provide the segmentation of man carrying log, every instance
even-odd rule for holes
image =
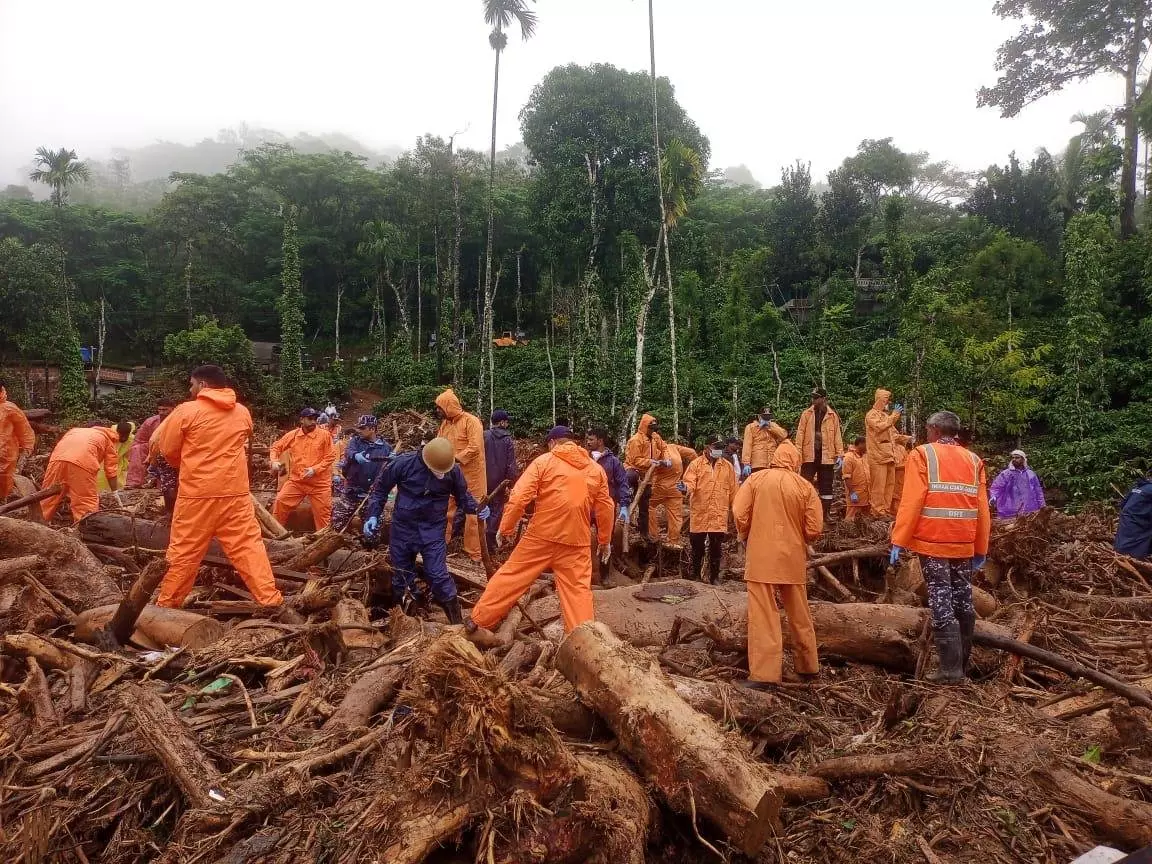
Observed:
[[[362,506],[369,494],[373,483],[392,455],[392,447],[388,442],[377,437],[378,421],[374,415],[361,415],[358,419],[354,433],[350,438],[343,454],[335,468],[340,481],[338,494],[335,499],[332,510],[332,526],[338,533],[345,529],[355,512]]]
[[[167,417],[153,436],[157,451],[180,476],[166,557],[169,565],[160,587],[157,606],[179,608],[193,588],[201,560],[215,537],[257,603],[269,607],[283,607],[283,597],[276,585],[250,494],[246,447],[254,425],[249,410],[239,403],[222,368],[208,364],[195,369],[190,376],[191,401],[182,403]]]
[[[656,417],[647,413],[642,416],[636,432],[626,444],[624,464],[634,496],[638,494],[638,524],[641,535],[650,542],[650,530],[649,513],[652,494],[652,484],[649,470],[672,469],[672,461],[668,454],[666,444],[658,432],[659,425]],[[649,482],[645,484],[644,477],[649,477]]]
[[[35,444],[35,436],[29,422],[21,409],[8,399],[5,384],[0,380],[0,502],[7,498],[13,488],[13,477],[18,473],[22,473],[25,464],[32,454]]]
[[[331,521],[332,499],[332,470],[337,453],[330,433],[316,424],[320,413],[311,407],[300,411],[298,428],[287,433],[270,446],[269,454],[273,473],[278,475],[285,470],[280,458],[287,453],[290,459],[288,480],[281,488],[275,498],[273,514],[279,523],[284,524],[291,513],[306,499],[310,500],[315,529],[319,531],[327,527]]]
[[[748,593],[748,654],[749,678],[745,685],[753,689],[768,689],[768,685],[783,681],[783,658],[781,625],[775,594],[780,592],[792,637],[795,671],[801,680],[814,678],[819,672],[817,644],[806,592],[808,547],[823,531],[823,518],[820,500],[812,484],[800,476],[800,455],[794,446],[777,447],[768,470],[755,473],[742,485],[733,502],[733,512],[738,533],[747,548],[745,576]]]
[[[976,614],[973,603],[972,574],[983,566],[988,551],[991,526],[984,461],[959,443],[960,419],[950,411],[939,411],[927,419],[927,443],[909,453],[900,513],[892,529],[891,564],[896,564],[902,551],[907,550],[920,555],[931,611],[934,637],[939,657],[939,670],[927,678],[940,683],[955,683],[963,680],[971,651]]]
[[[394,458],[379,477],[366,505],[367,516],[362,529],[365,537],[373,537],[379,529],[381,513],[392,489],[398,490],[390,528],[390,559],[393,570],[392,581],[393,600],[406,612],[425,601],[416,582],[415,560],[418,553],[422,557],[424,581],[429,585],[433,598],[444,611],[450,623],[461,624],[463,620],[455,582],[448,570],[446,533],[450,498],[461,512],[484,519],[489,517],[488,507],[480,508],[470,492],[462,469],[456,462],[452,442],[438,436],[417,451],[407,452]]]
[[[594,617],[591,583],[592,563],[588,540],[591,521],[594,514],[602,560],[610,559],[613,518],[613,506],[605,473],[575,441],[571,429],[558,425],[547,435],[548,452],[532,462],[514,486],[497,534],[499,544],[511,538],[529,503],[536,507],[525,533],[507,561],[495,572],[466,622],[469,638],[483,648],[501,644],[493,631],[531,585],[547,569],[554,574],[566,633]]]
[[[99,509],[99,495],[97,477],[102,467],[105,471],[110,489],[119,497],[117,474],[119,463],[118,446],[129,438],[132,432],[131,424],[123,422],[115,426],[78,427],[70,430],[62,436],[51,453],[43,481],[44,489],[57,484],[62,487],[60,492],[44,500],[41,506],[44,520],[49,523],[65,496],[69,499],[74,524]]]

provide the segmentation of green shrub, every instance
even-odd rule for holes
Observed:
[[[159,395],[150,388],[141,386],[121,389],[99,397],[94,404],[94,409],[97,416],[113,421],[128,420],[139,423],[156,413]]]
[[[250,341],[239,324],[223,328],[213,319],[205,317],[195,319],[193,328],[168,335],[165,339],[163,355],[165,363],[180,368],[185,375],[197,366],[211,364],[220,366],[236,384],[239,394],[248,400],[260,400],[264,394],[264,381],[256,366]]]

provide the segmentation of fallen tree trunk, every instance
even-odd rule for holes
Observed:
[[[180,789],[189,806],[200,809],[212,806],[213,800],[209,792],[220,787],[222,779],[218,771],[209,761],[183,723],[163,702],[156,694],[135,684],[126,684],[120,693],[120,701],[135,722],[139,734],[159,760]]]
[[[726,638],[726,650],[746,650],[747,596],[742,587],[715,586],[684,580],[670,580],[665,582],[594,591],[595,616],[618,636],[636,647],[666,646],[676,618],[692,623],[711,622]],[[905,672],[914,671],[919,654],[918,640],[929,611],[921,608],[883,604],[814,602],[810,606],[821,653]],[[528,611],[538,620],[559,615],[558,598],[550,595],[532,604]],[[977,633],[1008,637],[1008,630],[988,622],[977,621]],[[544,627],[551,638],[562,639],[562,630],[557,623]],[[789,628],[784,628],[785,644],[790,642]]]
[[[1130,849],[1138,849],[1152,843],[1152,805],[1124,798],[1108,793],[1069,770],[1057,769],[1040,769],[1035,773],[1040,785],[1051,795],[1052,801],[1084,817],[1091,827],[1093,834],[1118,843]]]
[[[939,775],[943,753],[933,748],[884,754],[848,756],[828,759],[808,768],[810,774],[829,780],[841,780],[888,775],[901,776],[915,775],[927,773]]]
[[[44,559],[46,565],[40,569],[39,582],[73,611],[82,611],[97,606],[118,602],[121,598],[121,590],[105,572],[103,566],[76,537],[32,522],[0,516],[0,559],[19,557],[35,552]]]
[[[217,641],[227,632],[227,627],[214,619],[181,609],[173,609],[147,605],[141,610],[130,640],[146,647],[155,648],[171,645],[189,648],[203,648]],[[102,632],[118,610],[119,605],[109,605],[88,610],[77,617],[75,628],[75,639],[98,645]]]
[[[368,726],[370,718],[388,704],[395,695],[407,671],[407,665],[398,664],[373,670],[363,675],[349,687],[337,709],[325,722],[322,728],[324,732],[332,732],[345,729],[355,729]]]
[[[617,735],[621,745],[675,811],[688,815],[699,813],[747,855],[755,857],[778,823],[782,797],[774,778],[749,758],[741,742],[724,734],[713,721],[685,704],[652,659],[624,644],[601,622],[588,622],[571,632],[557,651],[556,667],[573,683],[582,700],[595,708]]]

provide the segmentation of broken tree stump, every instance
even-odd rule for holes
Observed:
[[[690,815],[699,813],[747,855],[756,856],[778,823],[782,799],[777,782],[748,757],[741,742],[723,733],[711,719],[696,711],[680,698],[653,660],[620,641],[602,622],[587,622],[571,632],[557,651],[556,666],[576,688],[582,700],[595,708],[617,735],[622,747],[675,811]]]
[[[147,647],[157,648],[168,645],[190,648],[202,648],[212,644],[222,637],[228,628],[219,621],[182,609],[173,609],[149,605],[141,610],[131,640]],[[98,642],[104,629],[116,612],[118,605],[110,605],[88,610],[77,617],[74,636],[79,640],[93,644]]]
[[[181,791],[186,801],[192,808],[203,809],[212,806],[211,790],[220,788],[222,777],[201,750],[183,722],[156,694],[135,684],[126,684],[120,693],[120,701],[135,722],[140,736],[157,757]]]
[[[152,561],[148,564],[133,583],[127,594],[118,606],[106,629],[118,646],[126,645],[134,632],[137,619],[168,571],[168,562],[161,558]]]

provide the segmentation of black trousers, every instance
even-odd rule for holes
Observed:
[[[829,516],[833,498],[834,474],[834,465],[826,465],[819,461],[802,463],[800,475],[814,485],[819,495],[825,519]]]
[[[691,579],[699,581],[701,577],[706,541],[708,549],[710,583],[715,583],[719,582],[722,548],[726,533],[718,532],[690,532],[689,536],[691,551]]]

